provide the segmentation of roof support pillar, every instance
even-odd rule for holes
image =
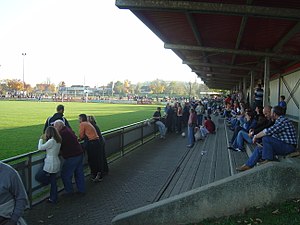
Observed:
[[[243,89],[241,90],[242,92],[242,96],[243,96],[241,100],[244,101],[245,101],[247,95],[246,82],[246,77],[243,77]]]
[[[249,102],[248,102],[252,109],[252,105],[254,100],[254,75],[253,71],[250,71],[250,81],[249,96]]]
[[[270,93],[269,86],[270,86],[269,82],[270,72],[270,61],[269,57],[265,57],[264,72],[264,91],[263,102],[263,106],[269,105],[270,103],[269,97]]]

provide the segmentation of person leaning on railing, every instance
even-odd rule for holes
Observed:
[[[64,160],[61,171],[61,178],[63,182],[66,195],[70,195],[74,193],[72,181],[73,174],[75,178],[76,187],[77,185],[78,194],[85,194],[85,181],[83,167],[83,156],[84,158],[83,150],[77,139],[77,137],[71,129],[66,126],[62,120],[58,120],[54,122],[54,127],[58,130],[62,140],[60,151],[60,153]]]
[[[26,225],[25,220],[21,217],[28,203],[27,196],[24,186],[20,177],[18,173],[15,169],[8,165],[0,161],[0,178],[1,176],[0,183],[0,225]]]
[[[101,144],[96,130],[93,125],[89,122],[87,120],[87,115],[85,114],[80,114],[79,117],[79,139],[80,141],[84,141],[86,142],[85,147],[88,157],[88,163],[90,167],[91,173],[91,180],[95,182],[99,182],[103,179],[104,167],[103,152],[102,154],[103,149],[101,148]]]

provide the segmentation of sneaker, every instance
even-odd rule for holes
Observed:
[[[236,170],[240,172],[245,171],[250,169],[252,168],[248,166],[244,164],[244,165],[241,166],[236,168]]]
[[[49,197],[49,200],[48,198],[46,202],[52,204],[56,204],[58,202],[51,200]]]
[[[238,149],[240,148],[235,148],[234,151],[241,152],[244,150]]]
[[[92,179],[93,182],[99,182],[103,180],[103,178],[100,172],[98,172],[95,178]]]

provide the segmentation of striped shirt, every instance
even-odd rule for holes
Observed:
[[[296,131],[291,121],[283,116],[281,116],[277,119],[276,120],[274,125],[268,128],[264,129],[264,133],[284,142],[288,144],[296,145],[297,143]]]

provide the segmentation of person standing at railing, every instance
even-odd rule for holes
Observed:
[[[87,152],[88,158],[88,163],[90,167],[91,173],[91,180],[95,182],[98,182],[102,180],[104,171],[103,164],[104,166],[103,154],[101,151],[101,146],[98,134],[97,134],[96,130],[91,123],[87,121],[87,115],[85,114],[80,114],[79,117],[79,139],[80,141],[84,140],[86,142],[85,146]]]
[[[62,105],[58,105],[56,109],[58,111],[52,116],[48,117],[45,123],[43,133],[45,133],[47,127],[52,126],[53,126],[54,122],[57,120],[62,120],[67,127],[71,128],[68,121],[64,116],[64,106]]]
[[[103,161],[102,169],[103,173],[103,175],[107,175],[109,171],[108,165],[106,157],[105,148],[105,139],[102,134],[100,129],[99,126],[98,126],[94,116],[88,116],[88,121],[93,125],[96,130],[97,134],[98,134],[100,143],[101,151],[101,161]]]
[[[160,138],[165,139],[165,137],[167,129],[163,122],[160,120],[162,119],[161,114],[161,107],[157,107],[157,111],[155,111],[154,115],[153,113],[153,118],[155,122],[155,123],[158,127],[160,134]]]
[[[27,196],[24,186],[20,177],[18,173],[15,169],[8,165],[0,161],[0,178],[1,176],[0,183],[0,225],[26,225],[25,220],[21,217],[28,203]]]
[[[58,155],[59,155],[62,139],[58,132],[54,127],[51,126],[46,128],[45,134],[41,136],[41,137],[38,144],[38,150],[45,150],[46,152],[46,157],[44,161],[44,165],[42,169],[37,173],[35,177],[37,181],[45,185],[51,184],[50,191],[50,197],[48,200],[49,203],[57,203],[58,195],[57,191],[56,174],[59,172],[60,168],[60,160]]]
[[[62,140],[60,151],[61,155],[64,159],[63,165],[61,171],[61,176],[64,186],[66,195],[70,195],[74,193],[72,181],[73,174],[74,175],[77,188],[79,194],[85,194],[85,181],[83,167],[83,150],[77,139],[77,137],[71,129],[65,126],[64,122],[62,120],[58,120],[54,122],[54,126],[59,132],[61,136]]]

